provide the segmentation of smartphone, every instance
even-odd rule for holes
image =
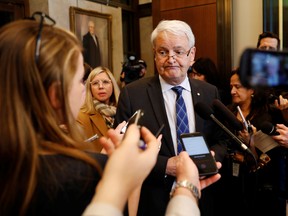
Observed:
[[[139,122],[141,118],[144,114],[144,111],[140,109],[136,111],[128,120],[124,126],[121,130],[120,133],[124,134],[129,126],[130,125],[134,123],[138,125],[139,125]]]
[[[240,66],[240,77],[241,83],[245,85],[249,85],[252,87],[288,87],[288,51],[277,51],[253,49],[246,49],[243,53],[241,57]]]
[[[196,165],[198,169],[199,175],[201,177],[205,176],[205,177],[216,174],[218,172],[218,168],[217,167],[216,162],[210,151],[202,134],[197,132],[195,133],[191,133],[181,134],[180,137],[183,149],[184,150],[188,153],[190,157]]]

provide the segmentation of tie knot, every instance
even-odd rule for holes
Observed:
[[[183,87],[179,86],[176,86],[172,88],[173,91],[177,93],[178,96],[182,95],[182,93]]]

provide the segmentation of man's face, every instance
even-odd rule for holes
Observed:
[[[265,50],[277,50],[277,47],[278,43],[277,39],[268,37],[266,38],[261,39],[260,44],[258,48],[258,49]]]
[[[157,37],[154,42],[154,51],[156,67],[158,72],[163,79],[168,83],[172,85],[178,85],[184,80],[187,75],[187,71],[192,61],[194,60],[196,49],[195,47],[189,47],[188,40],[186,36],[177,36],[166,32],[162,32]]]
[[[88,27],[90,34],[94,34],[94,31],[95,27],[93,22],[89,22]]]

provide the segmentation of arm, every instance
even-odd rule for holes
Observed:
[[[207,187],[220,179],[220,174],[217,174],[203,180],[199,180],[199,176],[197,168],[187,153],[188,152],[181,152],[177,159],[177,182],[187,181],[196,187],[199,192],[199,199],[201,195],[200,189],[201,190]],[[168,205],[166,212],[166,216],[179,215],[177,216],[186,215],[201,215],[198,206],[198,198],[194,196],[194,195],[190,190],[185,187],[177,187],[174,191],[173,195]],[[218,168],[220,168],[222,164],[217,163]]]
[[[141,129],[141,135],[143,139],[147,144],[147,149],[143,151],[137,145],[140,137],[139,128],[132,124],[127,131],[123,141],[110,157],[104,170],[102,178],[96,188],[96,192],[92,200],[89,209],[93,209],[91,205],[109,205],[113,210],[117,209],[122,212],[129,196],[134,190],[140,186],[155,164],[157,155],[158,154],[160,142],[153,135],[149,130],[143,127]],[[101,215],[97,211],[93,213],[89,212],[85,212],[84,215]],[[111,140],[115,140],[115,137],[111,137]]]
[[[285,121],[288,122],[288,100],[281,95],[279,96],[279,100],[275,100],[274,104],[277,109],[281,110],[282,115]]]
[[[276,141],[282,146],[286,148],[288,148],[288,127],[287,127],[283,124],[277,124],[277,132],[281,133],[279,134],[281,135],[273,136],[271,137]]]

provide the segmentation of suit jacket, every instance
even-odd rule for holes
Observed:
[[[90,33],[89,31],[88,33],[83,36],[83,44],[84,50],[83,54],[84,58],[84,62],[88,63],[92,68],[94,68],[98,66],[101,66],[101,55],[99,45],[99,41],[96,35],[95,36],[97,42],[97,46],[93,38]]]
[[[108,128],[104,120],[104,119],[100,113],[96,112],[93,114],[88,114],[81,111],[80,111],[77,118],[77,122],[79,122],[82,127],[85,134],[87,138],[94,136],[96,133],[99,137],[103,136],[107,135]],[[95,152],[99,152],[102,150],[102,146],[99,142],[99,139],[97,139],[92,142],[86,144],[83,148]]]
[[[127,120],[138,109],[144,109],[144,115],[141,119],[141,125],[146,126],[154,135],[163,123],[165,124],[162,134],[163,134],[162,143],[156,165],[144,183],[142,188],[138,211],[138,215],[164,215],[167,204],[169,200],[169,195],[174,179],[174,177],[165,174],[167,161],[171,157],[175,156],[171,133],[166,112],[160,83],[158,75],[152,77],[138,80],[129,84],[122,89],[119,99],[115,121],[115,125],[117,125],[124,120]],[[219,129],[212,121],[202,119],[199,115],[195,113],[196,132],[202,132],[204,135],[210,148],[215,150],[216,154],[216,160],[222,161],[226,153],[226,143],[218,143],[214,140],[220,140],[216,131]],[[219,99],[218,91],[216,87],[205,82],[193,79],[189,81],[191,88],[193,103],[194,106],[197,102],[202,102],[211,105],[214,99]]]

